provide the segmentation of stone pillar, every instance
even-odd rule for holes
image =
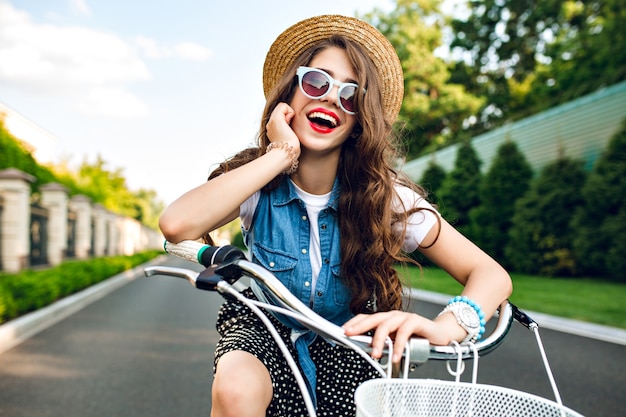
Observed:
[[[35,181],[35,177],[14,168],[10,168],[0,171],[0,195],[3,207],[0,213],[0,258],[2,269],[8,272],[16,272],[29,266],[30,240],[30,197],[31,193],[30,184]]]
[[[109,212],[107,220],[108,238],[106,255],[110,256],[114,256],[119,254],[119,241],[120,235],[118,225],[118,220],[116,215]]]
[[[93,206],[92,212],[94,227],[93,245],[94,244],[93,250],[94,257],[101,257],[106,255],[107,251],[108,237],[107,222],[108,214],[104,207],[98,204]]]
[[[50,183],[40,187],[41,195],[41,204],[49,210],[48,229],[48,260],[50,265],[54,266],[62,262],[67,247],[68,207],[68,190],[63,186],[57,183]]]
[[[69,206],[76,214],[76,230],[75,255],[77,259],[84,259],[88,258],[91,247],[91,238],[92,230],[91,226],[92,216],[92,211],[91,202],[89,198],[83,195],[77,195],[70,199]]]

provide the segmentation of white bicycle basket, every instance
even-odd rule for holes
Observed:
[[[383,378],[366,381],[357,388],[355,398],[357,417],[492,417],[496,416],[517,417],[582,417],[582,415],[552,401],[531,394],[502,387],[472,383],[426,379],[413,379]]]
[[[360,385],[355,392],[356,417],[585,417],[580,414],[564,406],[554,380],[539,334],[538,327],[535,323],[529,327],[535,334],[540,352],[557,402],[528,393],[508,388],[477,383],[478,367],[478,353],[474,346],[470,346],[474,352],[472,382],[461,382],[460,377],[465,369],[460,350],[457,359],[456,371],[450,368],[451,361],[447,361],[448,372],[456,377],[454,381],[448,381],[432,379],[408,379],[408,369],[403,374],[405,378],[385,378],[369,380]],[[459,343],[453,343],[459,348]]]

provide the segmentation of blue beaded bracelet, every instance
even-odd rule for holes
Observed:
[[[485,331],[486,320],[485,319],[485,315],[480,306],[466,296],[456,296],[449,301],[448,305],[455,303],[464,303],[470,306],[474,309],[477,314],[480,321],[480,328],[476,336],[476,341],[480,340]]]

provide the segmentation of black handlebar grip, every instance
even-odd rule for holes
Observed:
[[[229,245],[223,246],[205,246],[200,254],[198,252],[198,259],[199,263],[206,267],[217,264],[222,264],[232,262],[238,259],[244,259],[246,258],[242,250],[235,246]]]

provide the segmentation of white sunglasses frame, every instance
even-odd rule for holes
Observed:
[[[355,96],[359,88],[358,84],[352,83],[345,83],[337,80],[332,77],[326,72],[320,69],[311,67],[299,66],[296,72],[298,79],[298,84],[301,92],[307,97],[311,99],[321,99],[327,96],[333,89],[336,84],[339,87],[337,93],[339,107],[347,114],[353,115],[357,112],[348,110],[343,105],[341,99],[341,92],[344,87],[356,87]],[[315,72],[323,75],[331,82],[331,86],[325,93],[320,96],[312,96],[305,91],[302,84],[304,75],[310,72]],[[365,89],[363,89],[364,93]]]

